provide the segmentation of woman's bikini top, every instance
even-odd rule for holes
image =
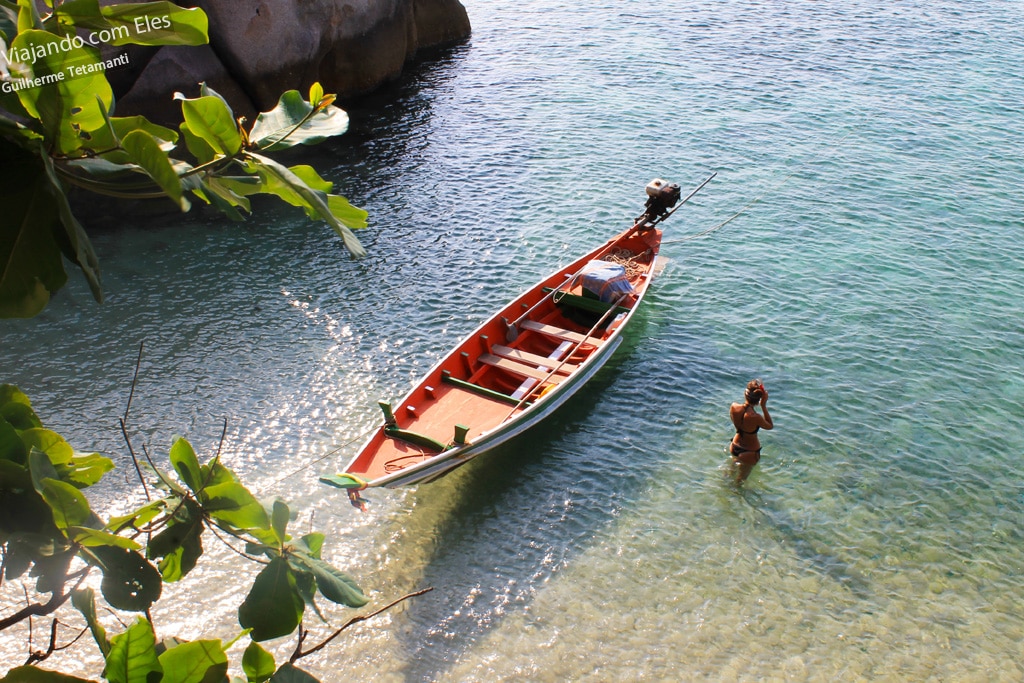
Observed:
[[[742,425],[746,410],[746,406],[744,406],[744,410],[740,417],[739,424],[734,424],[736,427],[737,433],[746,435],[755,434],[758,432],[760,427],[756,427],[751,431],[747,431],[742,429]]]

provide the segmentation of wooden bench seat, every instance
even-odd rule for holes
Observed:
[[[549,371],[543,371],[538,368],[492,354],[482,354],[478,360],[483,363],[509,372],[520,376],[556,384],[564,380],[565,378],[556,374],[549,377]]]
[[[603,342],[595,337],[587,337],[583,334],[530,320],[521,322],[521,326],[525,329],[533,331],[555,339],[569,341],[573,343],[579,343],[585,340],[585,344],[600,347]]]
[[[491,349],[492,354],[501,357],[538,367],[545,367],[549,369],[558,368],[557,373],[568,375],[578,369],[578,365],[566,362],[559,367],[561,361],[555,358],[546,357],[501,345],[494,345]]]

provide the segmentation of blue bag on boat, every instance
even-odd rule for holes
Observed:
[[[584,290],[595,296],[602,302],[611,303],[617,299],[623,294],[633,293],[634,290],[627,277],[625,267],[619,264],[600,260],[595,260],[589,262],[583,269],[580,276]]]

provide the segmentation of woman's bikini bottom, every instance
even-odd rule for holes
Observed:
[[[756,465],[760,459],[761,448],[754,450],[748,450],[734,443],[730,443],[729,451],[736,463],[741,464]]]

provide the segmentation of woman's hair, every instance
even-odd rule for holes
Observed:
[[[753,405],[759,403],[764,395],[763,383],[759,380],[755,379],[748,382],[744,395],[746,403]]]

